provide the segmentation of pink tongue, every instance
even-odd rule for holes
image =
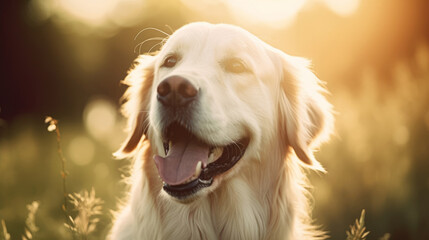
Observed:
[[[202,165],[206,165],[208,160],[209,148],[208,146],[198,141],[194,138],[189,139],[182,139],[172,144],[169,151],[167,156],[165,158],[157,155],[154,158],[160,176],[164,182],[170,185],[179,185],[183,183],[194,175],[198,162],[201,161]]]

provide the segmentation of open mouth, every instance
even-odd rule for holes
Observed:
[[[184,199],[204,188],[211,186],[214,177],[223,173],[230,169],[241,159],[244,154],[249,142],[249,138],[244,138],[240,140],[224,146],[215,146],[208,144],[197,137],[190,131],[175,121],[167,127],[164,136],[164,149],[166,156],[164,157],[157,155],[154,158],[160,176],[164,183],[163,189],[170,195],[179,199]]]

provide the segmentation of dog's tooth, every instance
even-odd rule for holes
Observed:
[[[194,176],[197,177],[200,175],[202,168],[202,163],[200,160],[197,164]]]
[[[208,160],[208,163],[212,163],[214,160],[214,153],[210,153]]]
[[[218,148],[214,148],[212,153],[210,155],[208,161],[208,163],[211,163],[217,160],[218,159],[219,159],[223,152],[223,148],[217,147]]]
[[[216,148],[214,152],[215,154],[214,159],[217,160],[221,156],[223,152],[223,148]]]

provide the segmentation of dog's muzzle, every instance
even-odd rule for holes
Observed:
[[[180,200],[188,199],[201,189],[211,186],[215,177],[231,169],[243,156],[250,139],[246,137],[232,141],[228,144],[222,145],[216,145],[210,144],[205,139],[209,138],[195,128],[194,121],[198,114],[197,109],[200,92],[191,82],[180,76],[172,76],[163,80],[157,87],[157,99],[159,103],[160,121],[158,125],[164,145],[165,156],[156,155],[154,158],[158,171],[160,177],[164,183],[163,190],[173,197]]]

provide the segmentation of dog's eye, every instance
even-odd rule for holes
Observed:
[[[170,68],[174,67],[177,63],[178,59],[177,56],[173,55],[168,57],[164,60],[164,62],[162,66],[165,67]]]
[[[224,61],[223,65],[226,71],[232,73],[237,73],[237,74],[246,72],[250,72],[250,71],[243,61],[240,59],[236,58],[232,58]]]

